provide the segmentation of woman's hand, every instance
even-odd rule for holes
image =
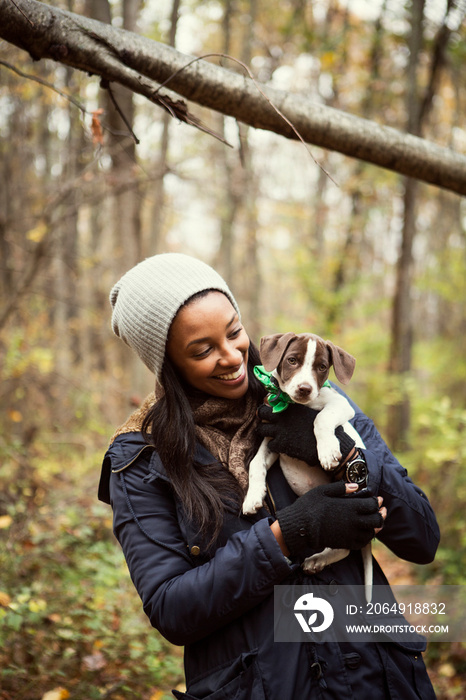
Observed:
[[[319,486],[297,499],[293,504],[277,512],[278,527],[274,522],[272,530],[285,555],[304,555],[310,550],[319,551],[326,547],[350,549],[360,549],[368,543],[382,527],[387,513],[383,506],[381,497],[375,499],[367,490],[356,494],[357,485],[338,482]]]

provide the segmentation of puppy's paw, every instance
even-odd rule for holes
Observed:
[[[244,501],[242,511],[244,515],[254,514],[255,513],[260,509],[262,505],[262,501],[258,501],[254,502]]]
[[[256,513],[262,506],[266,491],[260,492],[257,490],[249,490],[243,503],[242,510],[243,514],[247,515]]]
[[[348,556],[350,550],[344,549],[338,549],[326,548],[321,552],[317,553],[305,559],[303,563],[303,568],[306,573],[313,574],[319,573],[327,566],[339,561]]]
[[[322,440],[318,446],[318,453],[319,461],[324,470],[328,471],[336,468],[339,464],[341,457],[340,445],[338,439],[333,435],[332,438],[326,440],[322,445]]]
[[[309,574],[316,574],[321,572],[327,565],[326,557],[323,553],[319,553],[311,556],[305,559],[303,563],[302,567],[305,572]]]

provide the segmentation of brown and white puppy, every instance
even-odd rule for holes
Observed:
[[[332,365],[337,379],[345,385],[349,382],[354,372],[355,358],[341,348],[313,334],[301,334],[287,333],[262,337],[260,345],[260,356],[264,367],[276,379],[281,390],[294,401],[319,411],[314,424],[314,429],[320,466],[311,466],[285,455],[280,455],[280,465],[287,480],[294,492],[300,496],[320,484],[327,483],[331,480],[330,471],[338,466],[341,456],[339,442],[335,435],[335,428],[342,425],[360,447],[365,447],[360,437],[348,422],[354,415],[354,411],[346,398],[330,387],[323,386],[328,377]],[[267,448],[270,438],[265,438],[250,465],[248,491],[243,504],[243,513],[255,513],[261,507],[266,491],[266,472],[278,457]],[[316,573],[332,562],[338,561],[348,555],[349,550],[332,550],[328,548],[304,560],[303,568],[310,573]],[[366,573],[366,584],[372,581],[372,564],[370,546],[366,552],[362,551]]]

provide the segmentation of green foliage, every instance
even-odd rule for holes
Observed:
[[[170,645],[151,627],[141,609],[141,603],[130,580],[121,551],[111,533],[111,513],[109,508],[96,502],[96,481],[98,466],[76,469],[79,459],[69,451],[67,461],[61,460],[61,468],[50,469],[44,476],[39,466],[30,463],[26,473],[6,456],[10,448],[4,446],[0,481],[4,515],[0,517],[0,572],[0,684],[4,698],[19,700],[37,700],[47,691],[60,687],[76,699],[171,697],[170,689],[177,686],[183,678],[180,650]]]
[[[463,505],[466,501],[466,474],[464,468],[466,457],[466,445],[464,438],[466,427],[466,409],[453,406],[449,396],[426,402],[421,398],[413,407],[412,449],[408,453],[401,456],[401,461],[418,484],[426,489],[439,521],[441,532],[441,542],[434,564],[422,569],[424,577],[433,577],[445,584],[462,584],[466,562],[466,516]]]

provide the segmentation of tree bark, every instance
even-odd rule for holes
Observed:
[[[150,227],[148,249],[148,255],[152,255],[163,251],[165,240],[164,228],[165,214],[165,176],[168,171],[168,157],[170,138],[170,117],[168,113],[165,113],[163,119],[162,135],[160,141],[160,147],[155,168],[156,177],[153,188],[149,191],[153,203],[151,208]],[[174,47],[176,43],[176,35],[179,16],[180,0],[173,0],[172,5],[170,18],[169,45]]]
[[[410,396],[405,384],[412,367],[412,349],[414,332],[412,306],[413,248],[417,228],[416,217],[419,183],[412,178],[406,178],[403,200],[404,214],[401,246],[397,264],[397,273],[395,293],[392,311],[392,325],[389,369],[396,379],[399,395],[397,402],[389,407],[388,416],[387,435],[391,447],[396,450],[409,448],[409,437],[411,413]],[[424,41],[423,31],[425,0],[413,0],[411,11],[411,31],[409,43],[410,57],[408,68],[407,93],[407,112],[408,118],[407,129],[409,133],[420,136],[429,116],[441,70],[445,63],[445,55],[448,42],[452,30],[446,21],[452,2],[449,0],[443,26],[438,31],[433,45],[428,83],[421,95],[418,76],[421,52]]]
[[[147,38],[32,0],[18,0],[15,6],[10,0],[0,0],[0,37],[29,52],[33,59],[49,58],[101,77],[108,82],[116,82],[146,97],[186,122],[199,125],[198,120],[190,114],[186,106],[174,93],[204,106],[233,117],[253,127],[272,131],[295,140],[297,134],[290,126],[289,121],[306,142],[339,152],[461,194],[466,194],[466,157],[422,139],[311,101],[305,97],[262,86],[248,78],[202,60],[187,65],[193,58]]]

